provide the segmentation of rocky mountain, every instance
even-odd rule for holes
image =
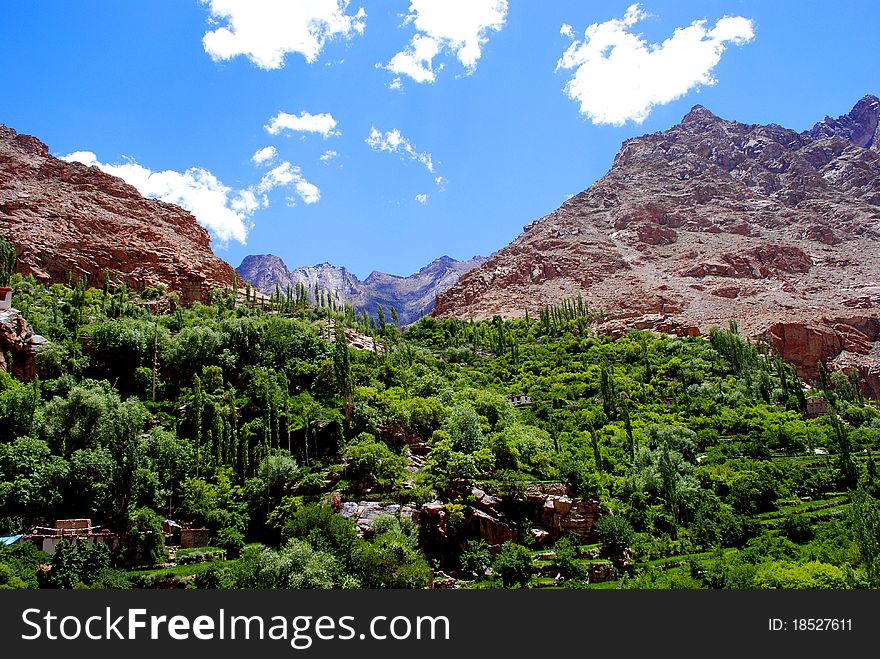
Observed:
[[[76,162],[65,162],[50,155],[47,146],[35,137],[22,134],[0,124],[0,234],[17,245],[19,272],[32,274],[44,282],[66,282],[86,277],[89,285],[101,287],[105,270],[135,289],[163,284],[179,295],[184,303],[209,299],[213,289],[230,286],[236,274],[230,265],[212,254],[208,233],[191,214],[176,206],[144,197],[121,179]]]
[[[805,377],[814,377],[818,359],[839,367],[858,367],[869,389],[880,394],[880,248],[880,150],[878,138],[880,99],[867,95],[846,116],[824,120],[803,134],[777,125],[750,125],[724,120],[697,105],[672,129],[625,141],[606,176],[550,214],[527,225],[521,235],[438,297],[433,313],[436,317],[487,318],[497,314],[507,317],[536,314],[542,306],[580,295],[609,315],[602,329],[616,333],[632,326],[693,335],[735,319],[744,333],[768,336],[785,357],[795,363]]]
[[[325,263],[289,270],[279,257],[272,255],[252,255],[246,257],[236,270],[242,278],[266,294],[273,294],[277,284],[284,292],[288,285],[304,284],[311,293],[317,287],[339,295],[340,301],[351,304],[359,310],[366,310],[375,317],[378,304],[387,312],[392,306],[398,312],[401,324],[405,325],[416,321],[420,315],[431,311],[436,295],[452,286],[461,275],[486,260],[482,257],[475,257],[466,261],[457,261],[447,256],[436,259],[412,275],[404,277],[374,271],[363,281],[344,268]]]

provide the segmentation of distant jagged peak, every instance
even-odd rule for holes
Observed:
[[[870,94],[865,96],[856,103],[850,112],[835,118],[828,116],[822,121],[817,123],[807,134],[814,139],[826,139],[834,137],[845,139],[861,147],[875,151],[880,150],[880,98]]]
[[[280,258],[274,255],[253,255],[244,258],[237,271],[243,278],[265,293],[270,294],[278,286],[285,287],[289,284],[303,283],[311,290],[316,285],[322,289],[338,292],[340,299],[359,310],[375,315],[377,305],[387,308],[394,307],[399,315],[400,323],[405,325],[416,321],[422,313],[433,309],[434,295],[445,290],[455,282],[462,273],[483,262],[485,258],[477,256],[465,261],[458,261],[447,255],[439,257],[415,273],[405,276],[395,275],[374,271],[362,281],[345,268],[325,262],[312,266],[305,266],[288,269]]]
[[[257,264],[264,266],[270,266],[283,267],[286,271],[287,267],[281,258],[276,255],[270,254],[261,254],[257,255],[246,255],[239,266],[239,269],[245,268]]]

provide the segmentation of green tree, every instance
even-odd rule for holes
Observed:
[[[456,452],[471,453],[485,447],[486,439],[481,429],[480,418],[470,405],[458,404],[451,409],[444,425],[444,429],[450,438],[452,447]]]
[[[857,545],[867,572],[869,584],[874,588],[880,587],[880,504],[867,492],[860,487],[853,492],[849,512],[849,519],[853,529]]]
[[[331,553],[312,547],[306,540],[291,539],[278,550],[265,548],[256,556],[246,553],[241,560],[257,562],[248,578],[240,572],[235,587],[242,588],[277,589],[328,589],[340,587],[349,583],[340,560]]]
[[[418,548],[417,539],[417,529],[411,520],[400,520],[390,515],[378,516],[373,522],[372,528],[374,535],[371,541],[356,543],[353,555],[353,566],[363,586],[367,588],[424,588],[430,583],[432,572],[426,560]]]
[[[347,445],[344,452],[345,474],[348,479],[354,482],[367,482],[371,477],[375,477],[380,484],[394,485],[402,479],[405,473],[406,460],[400,455],[393,452],[386,444],[367,433],[362,433]]]
[[[163,562],[166,557],[165,552],[164,534],[162,523],[163,517],[149,508],[140,508],[133,513],[130,518],[130,527],[123,546],[123,560],[130,564],[153,565]]]
[[[620,515],[615,515],[605,514],[600,517],[596,524],[596,530],[600,537],[600,545],[604,554],[617,555],[622,554],[625,549],[632,547],[635,539],[635,534],[629,522]]]
[[[336,330],[334,356],[334,372],[337,389],[343,400],[343,407],[347,425],[351,424],[354,406],[353,399],[354,384],[352,375],[349,349],[342,324],[337,321]]]
[[[462,577],[480,579],[484,578],[486,571],[492,564],[492,559],[487,542],[481,538],[474,540],[469,540],[464,549],[459,556]]]
[[[507,540],[502,546],[493,564],[493,572],[499,576],[505,588],[523,588],[527,586],[531,575],[532,560],[530,551],[525,547]]]
[[[578,557],[579,543],[575,537],[569,536],[564,536],[553,544],[554,559],[553,557],[554,566],[565,579],[583,579],[587,572]]]
[[[63,538],[58,543],[51,561],[50,570],[45,580],[45,585],[51,588],[70,589],[77,587],[80,583],[86,586],[91,585],[101,571],[109,567],[110,553],[108,546],[102,543],[92,545],[86,542],[74,542]]]
[[[17,258],[15,245],[1,236],[0,237],[0,287],[8,287],[12,276],[14,274]]]

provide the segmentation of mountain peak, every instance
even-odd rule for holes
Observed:
[[[122,179],[81,164],[65,162],[51,155],[46,144],[34,137],[0,124],[0,233],[18,246],[18,272],[33,275],[43,282],[66,282],[84,277],[88,286],[101,287],[105,273],[114,273],[131,288],[140,289],[161,285],[178,294],[183,303],[210,300],[215,289],[229,286],[237,278],[232,267],[211,251],[209,234],[190,213],[175,205],[143,197],[137,189]]]
[[[375,316],[377,304],[387,309],[392,306],[397,310],[401,323],[405,325],[416,321],[423,311],[428,313],[433,307],[435,296],[455,283],[461,274],[476,266],[484,260],[479,256],[465,262],[460,262],[446,255],[439,257],[413,274],[405,277],[374,271],[362,282],[345,268],[325,262],[316,265],[289,269],[278,256],[270,255],[253,255],[244,258],[238,269],[240,276],[263,292],[271,294],[277,285],[284,289],[290,284],[304,284],[308,291],[313,291],[315,286],[338,294],[341,301],[352,305],[359,311],[365,310]]]
[[[721,121],[720,118],[702,105],[697,104],[686,114],[682,120],[681,124],[702,123],[713,123]]]
[[[694,107],[679,126],[626,141],[608,173],[580,195],[538,220],[488,261],[462,276],[457,283],[437,298],[433,316],[439,318],[537,317],[549,305],[560,305],[579,297],[604,314],[603,330],[622,334],[631,327],[693,336],[735,318],[743,335],[761,336],[782,318],[794,324],[776,348],[787,341],[788,351],[802,351],[801,371],[815,377],[816,354],[834,362],[846,341],[832,338],[824,327],[838,327],[832,319],[858,318],[870,328],[854,364],[875,365],[878,328],[876,273],[880,271],[878,212],[880,159],[838,138],[846,137],[856,144],[870,144],[877,125],[878,104],[866,97],[850,115],[819,126],[838,142],[826,145],[776,124],[755,125],[719,118],[702,106]],[[806,336],[817,338],[806,348]]]
[[[824,120],[816,124],[807,134],[812,138],[817,140],[838,137],[849,141],[861,147],[880,152],[880,98],[869,94],[860,99],[848,113],[836,118],[826,116]]]

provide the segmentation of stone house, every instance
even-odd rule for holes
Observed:
[[[12,306],[12,289],[7,287],[0,287],[0,311],[9,310]]]
[[[39,549],[53,556],[59,543],[62,539],[77,543],[84,542],[94,546],[100,543],[106,544],[112,549],[118,548],[119,540],[115,534],[99,526],[92,526],[90,519],[70,519],[66,520],[55,520],[52,527],[35,527],[31,533],[25,535],[23,539],[31,542]]]
[[[508,400],[513,406],[517,406],[528,405],[532,403],[532,397],[528,395],[520,393],[521,394],[514,394],[507,396]]]
[[[828,413],[830,408],[828,400],[820,396],[814,396],[807,399],[807,407],[806,416],[809,418],[815,418]]]

